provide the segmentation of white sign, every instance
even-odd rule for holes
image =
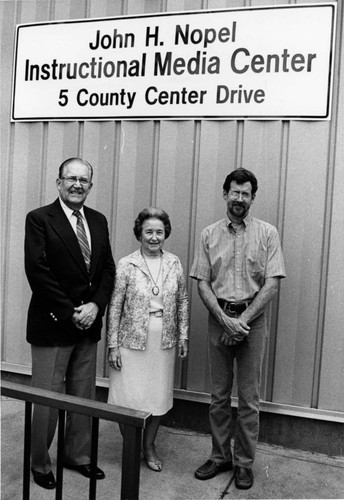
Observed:
[[[12,121],[147,119],[223,119],[240,118],[263,119],[330,119],[331,91],[336,4],[326,3],[177,13],[30,24],[17,26],[12,99]]]

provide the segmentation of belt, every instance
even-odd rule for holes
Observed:
[[[218,303],[222,310],[227,313],[236,314],[240,314],[248,307],[251,302],[252,301],[233,302],[229,302],[222,299],[218,299]]]
[[[163,310],[158,310],[156,311],[150,311],[149,313],[150,315],[154,315],[156,317],[162,317],[163,315]]]

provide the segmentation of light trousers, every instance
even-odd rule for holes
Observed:
[[[32,346],[32,386],[89,399],[93,399],[95,394],[96,358],[97,344],[86,339],[75,345],[58,347],[52,347]],[[35,471],[47,474],[51,469],[51,462],[49,451],[56,430],[58,411],[45,406],[34,405],[32,421],[32,435],[31,466]],[[76,465],[89,464],[91,448],[91,418],[80,414],[67,412],[64,448],[64,461]]]
[[[211,459],[218,463],[222,463],[233,459],[234,464],[246,468],[251,468],[254,460],[259,431],[259,401],[261,373],[267,335],[267,327],[264,313],[250,323],[250,333],[245,339],[233,346],[224,346],[220,341],[223,329],[213,316],[209,313],[208,330],[208,341],[210,365],[211,387],[211,403],[209,413],[209,418],[212,437],[212,450]],[[237,367],[238,404],[236,425],[233,421],[231,402],[231,397],[233,382],[235,360]],[[231,433],[235,427],[235,432],[233,456],[231,449]]]

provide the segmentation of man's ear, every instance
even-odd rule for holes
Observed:
[[[224,190],[223,191],[223,196],[224,200],[228,201],[227,200],[228,196],[228,192]]]

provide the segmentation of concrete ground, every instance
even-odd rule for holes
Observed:
[[[151,471],[142,461],[140,480],[140,500],[197,500],[262,499],[344,499],[344,457],[333,457],[259,444],[253,470],[255,479],[253,487],[249,490],[237,490],[231,479],[232,473],[223,473],[208,481],[200,481],[194,478],[194,470],[207,459],[211,444],[211,437],[207,435],[164,427],[160,427],[157,439],[157,450],[163,462],[163,471],[159,473]],[[1,500],[18,500],[22,498],[23,432],[24,424],[24,402],[2,398],[1,403]],[[97,500],[115,500],[120,498],[121,457],[122,439],[116,424],[100,421],[99,457],[98,464],[105,471],[106,479],[97,482]],[[82,500],[88,498],[89,481],[78,473],[64,469],[63,496],[64,500]],[[55,490],[45,490],[37,486],[31,478],[31,500],[54,500]],[[50,451],[54,466],[56,458],[56,439]]]

